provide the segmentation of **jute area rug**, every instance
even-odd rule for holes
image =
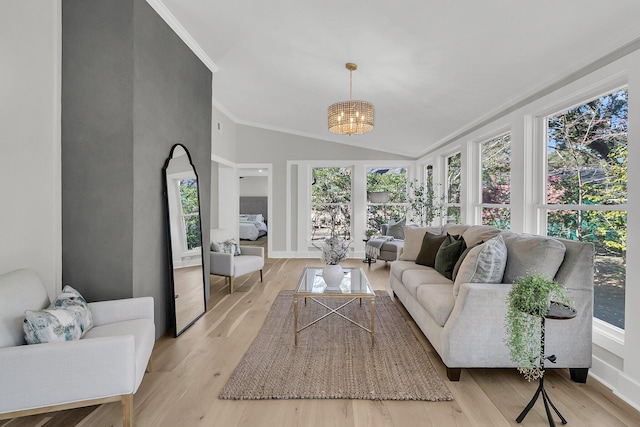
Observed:
[[[453,399],[450,392],[435,370],[423,348],[386,292],[376,291],[375,310],[375,344],[372,349],[370,334],[334,314],[298,333],[298,346],[294,347],[293,322],[293,291],[282,291],[276,298],[263,326],[220,394],[220,399],[351,399],[445,401]],[[328,311],[314,301],[299,299],[299,327],[307,324]],[[370,303],[364,300],[361,306],[356,300],[340,311],[362,325],[370,325]],[[323,302],[332,307],[342,304],[345,300],[324,298]]]

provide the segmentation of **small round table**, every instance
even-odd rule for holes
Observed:
[[[365,259],[361,262],[366,263],[367,263],[369,267],[370,267],[372,263],[376,263],[376,259],[370,257],[365,254]],[[365,249],[366,247],[366,241],[367,243],[370,239],[368,238],[363,239],[363,241],[364,243],[365,241]]]
[[[539,379],[539,385],[533,397],[525,408],[516,419],[516,423],[521,423],[534,405],[540,395],[542,396],[549,423],[551,427],[555,427],[555,424],[549,407],[550,405],[561,420],[562,424],[567,424],[567,420],[562,415],[552,402],[547,393],[544,387],[544,373]],[[551,319],[562,320],[574,318],[577,314],[576,310],[570,308],[565,305],[562,305],[555,302],[551,302],[549,310],[546,316],[542,317],[541,354],[544,354],[545,344],[545,319]],[[556,360],[556,355],[551,355],[543,358],[540,362],[540,368],[544,371],[544,361],[547,359],[554,364]]]

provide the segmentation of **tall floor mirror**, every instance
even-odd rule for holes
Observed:
[[[206,312],[205,299],[205,285],[201,223],[198,182],[198,177],[189,152],[182,144],[176,144],[172,148],[163,168],[167,218],[167,242],[170,277],[170,297],[173,303],[173,316],[176,338],[200,318]]]

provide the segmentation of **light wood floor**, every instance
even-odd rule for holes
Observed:
[[[147,374],[134,398],[134,426],[219,426],[223,427],[296,426],[380,426],[395,427],[430,426],[510,426],[534,393],[537,384],[526,382],[514,369],[496,370],[483,369],[463,370],[460,382],[449,382],[446,378],[444,367],[428,342],[407,317],[442,378],[444,378],[454,397],[452,402],[419,402],[324,400],[225,401],[216,399],[218,394],[257,333],[279,291],[294,289],[304,265],[321,265],[319,260],[283,259],[268,259],[264,271],[264,283],[260,283],[257,273],[236,279],[235,293],[230,296],[222,278],[211,276],[212,295],[206,315],[177,339],[166,336],[157,341],[153,356],[153,371]],[[640,426],[640,414],[590,377],[585,385],[571,382],[565,369],[547,373],[545,385],[553,401],[569,422],[568,426]],[[121,426],[121,410],[118,402],[94,407],[29,417],[0,422],[0,426],[11,427],[34,426]],[[369,268],[359,260],[348,260],[344,266],[364,267],[375,289],[389,290],[389,266],[381,261]],[[539,401],[521,425],[528,427],[548,426],[543,404]]]

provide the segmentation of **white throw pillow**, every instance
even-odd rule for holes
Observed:
[[[461,264],[455,279],[453,290],[454,296],[458,295],[461,283],[501,283],[507,260],[507,249],[501,234],[484,243],[472,248],[468,253]]]

